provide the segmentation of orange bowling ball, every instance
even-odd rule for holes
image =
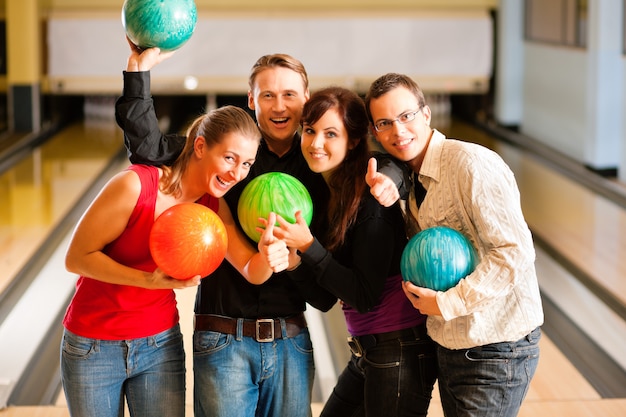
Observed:
[[[149,241],[150,252],[158,267],[171,277],[182,280],[191,278],[197,275],[205,277],[213,272],[221,263],[225,257],[228,245],[227,233],[224,224],[217,214],[206,206],[195,203],[183,203],[171,207],[163,212],[155,221],[151,230]]]

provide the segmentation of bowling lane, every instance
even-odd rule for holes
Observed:
[[[37,404],[52,395],[58,384],[54,376],[58,363],[58,346],[60,339],[60,317],[72,292],[75,280],[64,268],[65,247],[76,222],[89,203],[108,178],[128,164],[122,148],[122,134],[111,119],[76,123],[64,129],[33,150],[30,155],[14,163],[0,175],[0,247],[0,263],[3,267],[3,273],[0,277],[0,340],[11,341],[0,345],[0,409],[9,401],[26,404]],[[35,375],[35,378],[22,378],[23,375]],[[33,314],[34,310],[46,315]]]
[[[120,152],[123,141],[121,132],[112,121],[93,123],[83,121],[70,126],[33,151],[31,155],[21,161],[0,175],[0,257],[0,266],[3,272],[0,276],[0,295],[8,287],[13,279],[28,262],[50,233],[75,205],[87,190],[101,171],[107,166],[114,155]]]

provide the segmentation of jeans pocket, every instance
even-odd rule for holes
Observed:
[[[415,363],[412,363],[411,366],[418,370],[419,379],[421,383],[415,387],[420,390],[422,397],[431,399],[433,388],[438,376],[437,351],[436,344],[430,339],[427,341],[423,340],[417,341],[413,341],[403,346],[405,356],[409,355]]]
[[[193,335],[193,351],[194,355],[204,355],[219,351],[229,345],[233,337],[232,335],[211,331],[196,331]]]
[[[310,335],[307,328],[303,328],[297,336],[286,339],[284,341],[291,343],[295,350],[307,355],[311,354],[313,351],[313,346],[310,337]]]
[[[82,359],[88,359],[96,349],[97,340],[81,337],[70,333],[66,331],[63,336],[62,349],[63,355],[69,358]]]
[[[467,349],[465,356],[469,361],[492,361],[496,362],[509,360],[515,356],[510,347],[510,344],[506,343],[497,343],[480,347]]]

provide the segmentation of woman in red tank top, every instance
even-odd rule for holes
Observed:
[[[261,283],[288,266],[288,251],[285,244],[272,236],[271,227],[263,234],[256,251],[236,227],[227,204],[220,199],[232,186],[246,177],[257,153],[260,133],[253,119],[241,108],[226,106],[197,118],[188,130],[185,149],[171,167],[152,167],[136,164],[113,177],[104,187],[81,218],[75,230],[66,255],[66,269],[79,275],[75,293],[63,321],[65,329],[61,347],[61,374],[69,411],[72,416],[122,416],[125,397],[133,416],[185,416],[185,362],[174,289],[198,286],[201,276],[186,280],[172,279],[158,268],[150,255],[149,236],[153,222],[163,211],[176,204],[199,201],[216,211],[225,224],[228,235],[228,250],[226,259],[252,283]],[[154,49],[147,58],[161,60],[165,57]],[[275,223],[273,214],[268,223]],[[145,117],[157,117],[153,112]]]

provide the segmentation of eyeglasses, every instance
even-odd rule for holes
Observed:
[[[380,132],[385,131],[390,129],[396,121],[401,124],[405,124],[414,120],[417,113],[419,113],[422,109],[423,108],[413,111],[403,113],[396,118],[391,120],[389,119],[384,119],[377,121],[374,125],[376,131]]]

